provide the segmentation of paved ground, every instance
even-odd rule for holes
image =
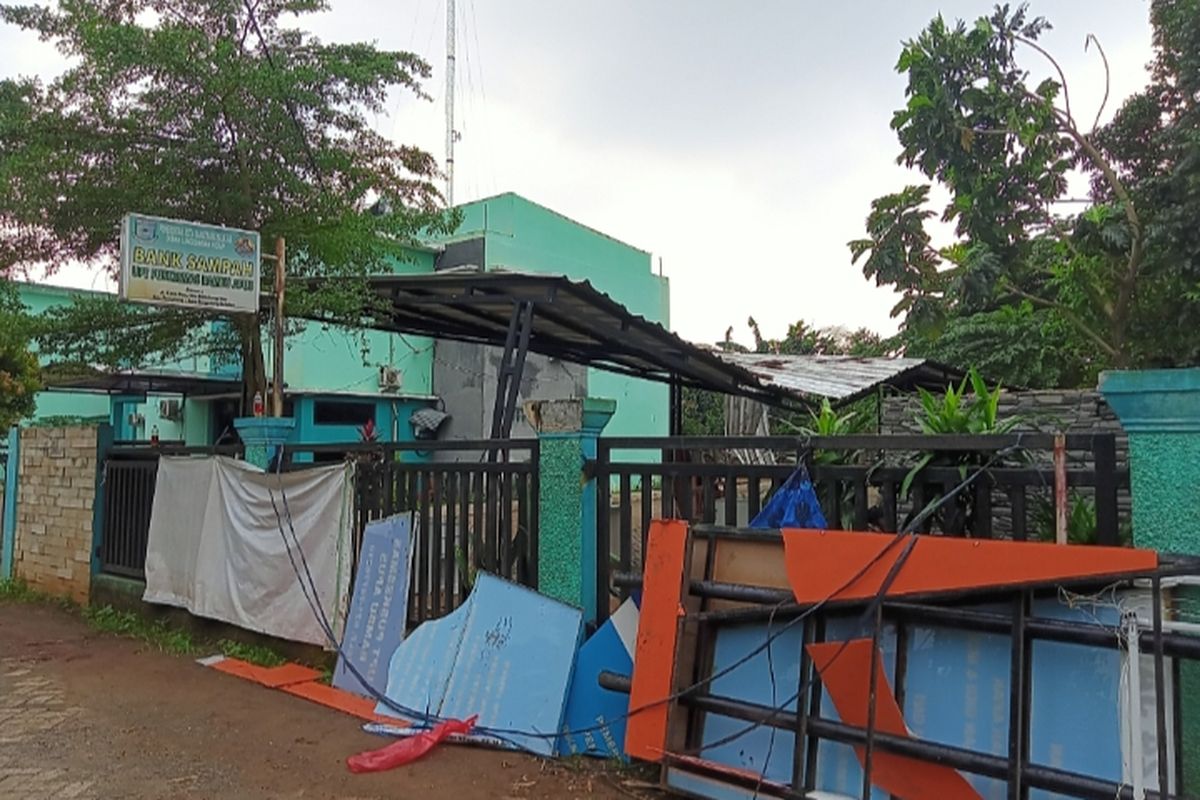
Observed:
[[[518,755],[451,746],[443,747],[415,765],[381,774],[353,775],[343,765],[347,755],[378,746],[384,741],[363,733],[355,719],[202,667],[192,661],[148,650],[141,643],[93,632],[79,618],[53,607],[0,603],[0,798],[156,799],[228,798],[381,800],[395,798],[437,799],[627,797],[632,794],[619,779],[576,767],[570,769]]]

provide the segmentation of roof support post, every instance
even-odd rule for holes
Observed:
[[[510,437],[532,328],[534,303],[530,301],[520,301],[513,306],[498,374],[491,430],[491,439],[506,439]],[[489,459],[494,461],[498,451],[493,449],[489,454]]]

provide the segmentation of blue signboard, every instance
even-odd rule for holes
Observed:
[[[383,691],[387,681],[387,669],[393,653],[404,637],[406,629],[412,554],[413,516],[407,513],[369,522],[365,529],[346,628],[332,681],[335,687],[366,696],[372,695],[346,666],[347,659],[375,691]]]
[[[606,758],[625,758],[624,741],[630,694],[603,689],[599,684],[599,675],[606,671],[621,675],[632,675],[639,617],[639,609],[634,599],[629,598],[612,615],[579,649],[563,726],[564,732],[559,749],[561,755],[581,754]]]
[[[477,715],[479,727],[527,732],[531,735],[505,734],[512,745],[543,755],[555,754],[555,733],[560,732],[576,653],[582,631],[582,611],[487,573],[480,573],[466,602],[448,616],[422,624],[396,648],[389,667],[386,697],[397,705],[446,718],[466,718]],[[388,705],[380,703],[375,710],[380,714],[396,714]]]
[[[907,726],[917,738],[1003,756],[1007,754],[1011,644],[1008,636],[929,626],[908,627],[907,660],[903,714]],[[1036,640],[1031,647],[1032,695],[1030,761],[1117,783],[1122,780],[1120,689],[1123,655],[1115,649]],[[799,681],[798,656],[802,644],[800,626],[784,631],[772,644],[770,664],[764,651],[712,683],[713,693],[768,706],[780,705],[794,694]],[[722,745],[704,750],[704,757],[725,765],[766,774],[766,779],[785,783],[791,780],[795,735],[763,726]],[[851,746],[824,739],[818,747],[816,789],[859,797],[863,771]],[[764,642],[767,626],[754,624],[725,627],[717,632],[712,669],[718,671],[738,661]],[[1115,626],[1120,619],[1115,609],[1099,606],[1069,607],[1052,597],[1034,602],[1033,616]],[[747,728],[743,721],[709,713],[704,719],[703,740],[712,743]],[[829,619],[825,639],[835,641],[870,635],[857,616]],[[886,675],[894,675],[897,640],[894,627],[886,624],[879,643]],[[1007,797],[1004,781],[964,774],[985,800]],[[839,719],[831,699],[823,693],[820,713],[826,718]],[[1058,800],[1062,795],[1033,789],[1030,800]],[[1008,613],[1008,606],[968,606],[973,610]],[[886,800],[887,793],[877,788],[871,792],[872,800]]]

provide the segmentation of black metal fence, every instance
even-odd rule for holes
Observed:
[[[355,462],[355,523],[352,548],[356,559],[367,522],[409,510],[420,524],[414,545],[409,618],[412,624],[444,615],[458,606],[468,593],[478,570],[484,570],[536,588],[538,528],[538,444],[536,440],[491,440],[379,444],[304,445],[286,448],[283,470],[304,469],[314,462],[349,459]],[[236,455],[238,447],[113,446],[104,459],[102,526],[98,550],[101,572],[143,579],[159,455]]]
[[[537,585],[539,444],[535,439],[425,442],[384,445],[348,451],[356,461],[356,515],[354,553],[359,553],[362,533],[369,521],[407,511],[415,513],[418,525],[413,554],[409,614],[411,625],[442,616],[457,608],[469,593],[477,572],[483,570],[536,589]],[[301,446],[293,452],[310,452],[318,455],[345,451],[344,445]]]
[[[102,465],[102,506],[99,517],[102,527],[95,535],[99,542],[97,549],[101,572],[136,579],[144,578],[145,560],[158,465],[160,455],[210,455],[216,453],[235,454],[240,451],[234,447],[185,447],[174,445],[147,446],[146,445],[114,445],[104,455]]]
[[[983,472],[919,527],[924,532],[985,538],[1000,537],[1020,540],[1046,537],[1047,515],[1053,526],[1054,434],[1021,434],[1017,435],[869,435],[818,437],[723,437],[601,438],[592,470],[597,479],[598,553],[609,553],[609,558],[598,558],[598,590],[601,609],[608,609],[610,572],[637,569],[651,518],[666,517],[745,527],[800,463],[807,466],[829,527],[836,529],[897,531],[922,510],[978,472]],[[1129,530],[1128,515],[1118,504],[1119,489],[1128,487],[1128,471],[1117,464],[1114,434],[1067,435],[1064,439],[1068,496],[1077,509],[1075,526],[1090,527],[1088,541],[1115,546]],[[927,454],[930,462],[917,469]]]

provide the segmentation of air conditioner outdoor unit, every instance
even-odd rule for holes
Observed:
[[[159,416],[163,419],[171,421],[178,421],[182,418],[183,412],[183,405],[181,400],[177,399],[164,399],[159,401]]]
[[[382,391],[399,391],[402,384],[402,371],[396,368],[388,366],[380,366],[379,373],[379,386]]]

